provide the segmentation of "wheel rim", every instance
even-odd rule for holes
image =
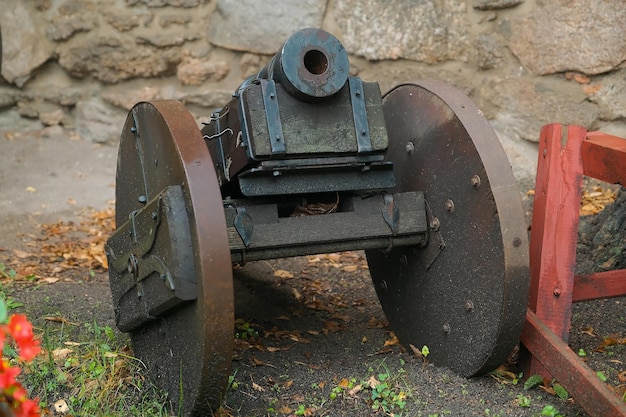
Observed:
[[[229,376],[233,346],[234,306],[231,261],[220,191],[213,163],[195,120],[181,103],[174,100],[138,103],[129,114],[120,139],[116,187],[116,219],[118,227],[128,220],[130,213],[145,207],[138,197],[150,201],[168,186],[182,186],[192,245],[197,296],[195,301],[188,302],[131,331],[131,340],[136,356],[145,363],[151,376],[168,394],[179,414],[188,415],[206,415],[219,406]],[[113,289],[115,276],[112,271],[111,284]]]

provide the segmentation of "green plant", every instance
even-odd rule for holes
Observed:
[[[30,364],[29,371],[25,376],[25,384],[32,387],[41,400],[40,405],[43,408],[51,407],[57,400],[64,399],[68,414],[98,416],[122,415],[129,416],[163,417],[171,415],[165,395],[144,379],[145,367],[143,363],[132,356],[125,337],[121,337],[110,327],[92,323],[70,326],[63,323],[46,322],[43,329],[42,342],[45,353]]]
[[[556,408],[551,405],[544,406],[541,412],[541,416],[550,417],[563,417],[558,411]]]
[[[525,396],[521,394],[518,394],[516,398],[516,400],[517,404],[521,407],[528,407],[530,406],[532,401],[530,396]]]
[[[371,376],[368,381],[364,382],[363,386],[369,388],[370,392],[371,408],[375,411],[381,410],[386,413],[391,414],[398,410],[403,410],[406,406],[407,390],[401,388],[401,383],[406,386],[403,380],[405,370],[400,369],[397,374],[392,375],[386,366],[383,361],[378,367],[383,369],[375,376]]]
[[[7,268],[4,263],[0,263],[0,278],[2,278],[13,279],[17,274],[15,270],[11,269],[7,269]]]

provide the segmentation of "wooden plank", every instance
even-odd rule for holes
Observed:
[[[549,124],[541,129],[530,244],[530,265],[531,281],[528,307],[555,333],[564,340],[568,340],[571,318],[571,310],[575,256],[582,180],[582,163],[580,155],[580,146],[587,132],[583,127],[573,126],[568,127],[560,124]],[[539,374],[549,377],[549,373],[537,360],[533,355],[523,358],[525,375]]]
[[[574,283],[572,302],[578,302],[606,298],[618,297],[626,295],[626,268],[619,270],[615,270],[595,273],[590,275],[581,275],[575,276]]]
[[[582,144],[582,158],[584,169],[584,174],[597,179],[614,184],[626,185],[626,139],[610,135],[600,132],[589,132],[586,139]]]
[[[572,293],[574,282],[573,268],[575,263],[575,257],[582,179],[582,163],[580,151],[581,144],[586,136],[586,131],[583,127],[551,124],[542,128],[540,142],[530,245],[530,260],[531,282],[529,306],[549,328],[565,341],[568,339],[571,316]]]
[[[532,311],[528,309],[522,334],[521,341],[533,355],[558,381],[581,406],[590,415],[594,417],[621,417],[626,416],[626,404],[601,381],[593,370],[578,358],[576,354],[535,315]]]

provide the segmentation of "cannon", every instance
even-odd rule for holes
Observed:
[[[429,80],[402,84],[381,96],[379,85],[350,75],[348,55],[337,37],[319,29],[304,29],[290,36],[267,66],[241,84],[227,104],[212,113],[209,121],[200,128],[192,115],[177,101],[140,102],[131,109],[121,134],[116,179],[116,230],[106,243],[116,323],[120,331],[129,332],[135,354],[146,364],[153,379],[166,390],[183,415],[208,415],[220,402],[230,374],[234,326],[233,265],[258,260],[351,250],[365,250],[372,281],[387,319],[403,345],[430,346],[429,360],[469,378],[500,366],[517,344],[526,309],[529,278],[527,230],[516,182],[499,140],[478,108],[465,94],[441,82]]]

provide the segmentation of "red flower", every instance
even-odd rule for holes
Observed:
[[[41,350],[38,341],[34,339],[34,336],[31,324],[24,315],[20,314],[11,315],[8,325],[9,332],[15,341],[19,350],[20,357],[27,361],[32,360]]]
[[[15,417],[40,417],[39,409],[35,401],[26,399],[28,400],[23,401],[20,405],[15,411]]]
[[[15,379],[20,372],[20,368],[11,367],[6,359],[2,359],[0,362],[0,389],[4,390],[16,384],[16,380]]]

